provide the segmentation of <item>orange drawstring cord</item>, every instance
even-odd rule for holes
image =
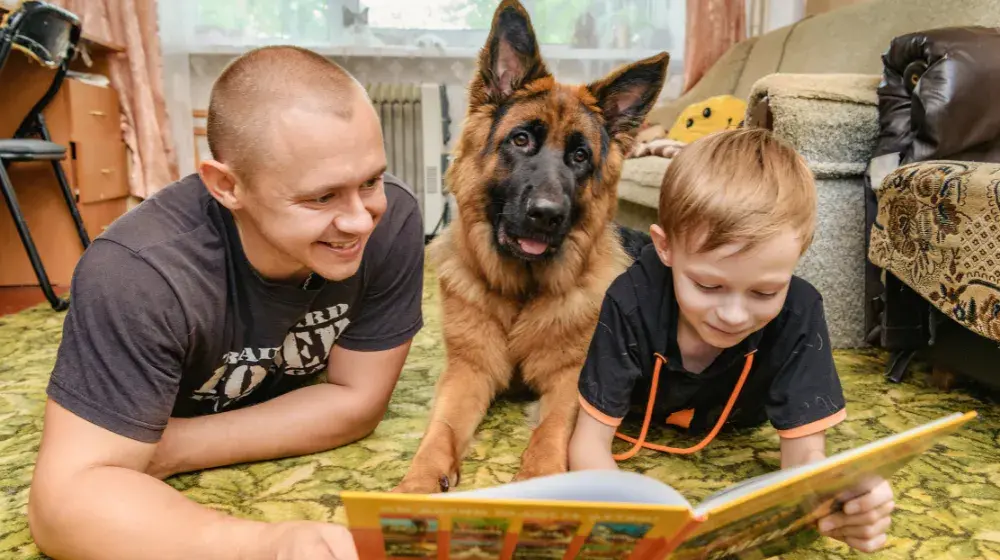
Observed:
[[[634,444],[632,448],[625,452],[612,455],[616,461],[626,460],[634,456],[642,447],[663,452],[678,454],[692,454],[702,449],[717,435],[731,411],[749,373],[753,362],[754,350],[746,355],[746,361],[740,377],[722,413],[712,431],[697,445],[687,448],[673,448],[650,443],[645,441],[651,420],[654,402],[657,390],[661,365],[667,361],[659,352],[655,354],[656,358],[649,398],[643,422],[638,439],[616,432],[615,436],[623,440]]]

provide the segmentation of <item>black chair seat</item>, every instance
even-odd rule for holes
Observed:
[[[65,159],[66,150],[64,146],[43,140],[33,139],[0,139],[0,158],[10,161],[55,160]]]

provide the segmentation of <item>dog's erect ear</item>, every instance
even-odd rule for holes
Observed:
[[[634,136],[649,110],[657,99],[665,82],[669,60],[669,53],[663,52],[617,70],[600,81],[590,84],[588,88],[596,98],[604,116],[605,125],[612,139],[621,133]]]
[[[518,0],[503,0],[495,11],[489,36],[486,43],[479,56],[479,70],[485,101],[503,99],[528,82],[549,75],[541,58],[538,45],[528,13]]]

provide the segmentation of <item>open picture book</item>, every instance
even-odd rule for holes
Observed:
[[[640,474],[613,470],[572,472],[476,490],[430,495],[418,495],[383,492],[345,492],[341,495],[360,558],[367,560],[428,558],[480,560],[533,559],[666,559],[765,558],[786,552],[820,537],[815,522],[877,484],[972,419],[976,412],[957,413],[810,464],[758,476],[727,488],[693,505],[667,484]]]

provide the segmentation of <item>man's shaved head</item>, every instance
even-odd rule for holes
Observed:
[[[330,114],[349,121],[360,99],[368,103],[365,90],[351,75],[333,61],[308,50],[292,46],[268,46],[249,51],[233,61],[226,67],[213,86],[207,115],[207,140],[214,159],[227,165],[245,181],[249,180],[255,162],[267,157],[271,147],[268,133],[277,111],[293,107],[304,110]]]

